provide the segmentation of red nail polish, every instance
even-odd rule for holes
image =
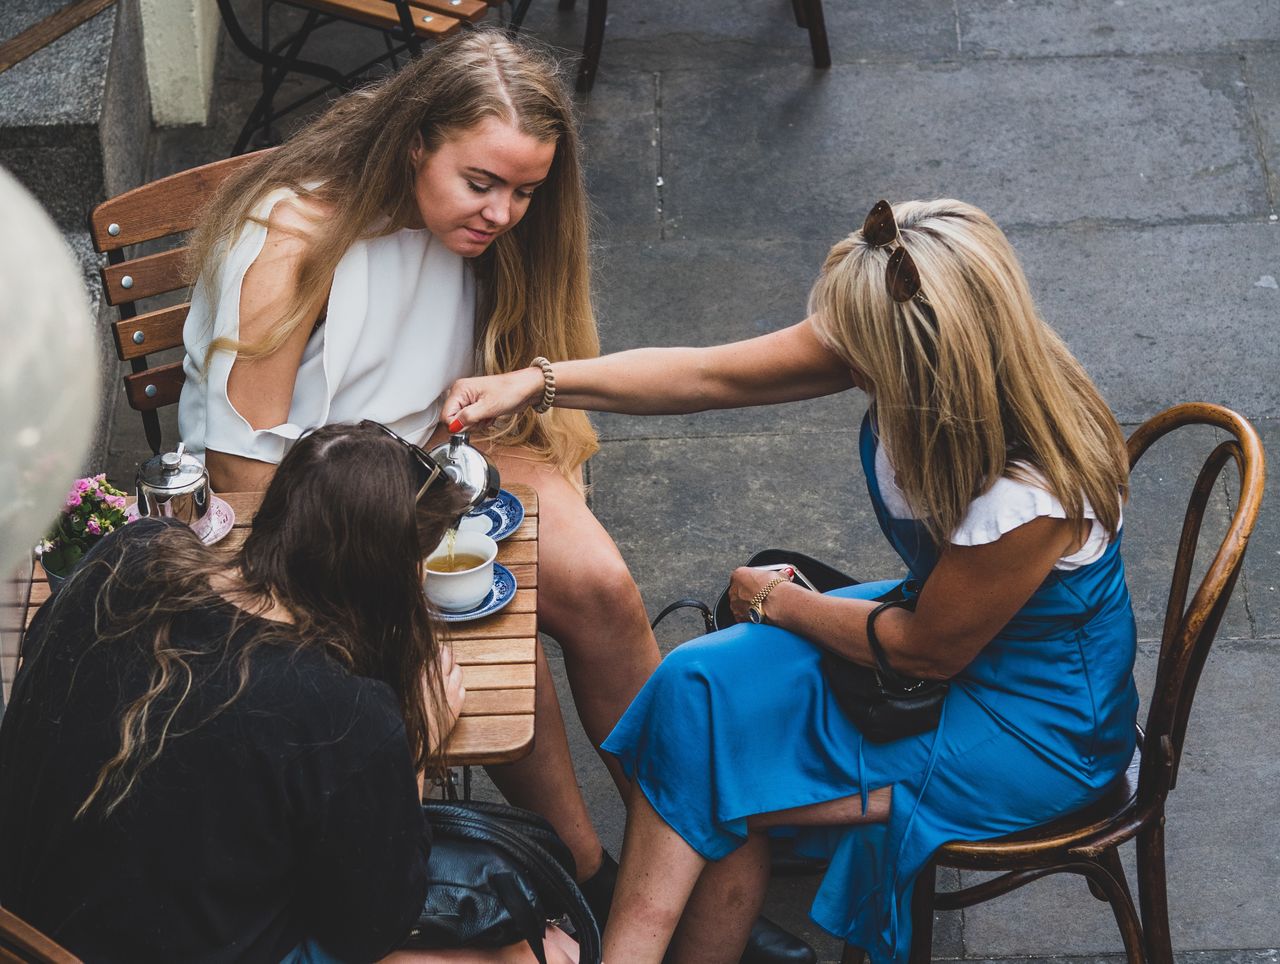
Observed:
[[[448,430],[452,433],[456,433],[462,430],[463,424],[460,419],[456,418],[448,424]]]

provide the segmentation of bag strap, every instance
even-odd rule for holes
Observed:
[[[510,872],[503,872],[490,875],[488,879],[497,896],[526,940],[539,964],[547,964],[544,943],[545,922],[540,919],[526,898]]]
[[[904,676],[891,668],[888,662],[886,654],[875,630],[874,623],[878,616],[887,609],[894,608],[914,609],[914,598],[885,600],[868,613],[866,624],[866,632],[868,643],[877,664],[877,668],[882,684],[887,681],[904,692],[909,692],[918,688],[926,681]]]
[[[672,613],[680,609],[687,608],[697,609],[702,615],[706,633],[710,633],[715,631],[714,617],[709,607],[703,601],[693,598],[684,598],[674,602],[663,609],[651,622],[651,629],[655,629],[662,620]]]

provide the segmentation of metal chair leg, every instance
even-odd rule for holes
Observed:
[[[1165,856],[1163,818],[1141,831],[1136,839],[1138,886],[1142,923],[1150,964],[1172,964],[1173,959],[1168,913]]]
[[[589,93],[593,86],[602,50],[607,12],[607,0],[589,0],[586,33],[577,83],[578,92],[584,94]]]
[[[558,9],[561,11],[572,11],[575,6],[575,0],[559,0]]]
[[[827,68],[831,66],[831,60],[821,0],[794,0],[797,9],[803,7],[803,15],[809,34],[814,67]]]
[[[791,0],[795,19],[797,26],[803,29],[807,28],[807,24],[805,14],[803,0]]]

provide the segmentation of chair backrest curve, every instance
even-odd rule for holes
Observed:
[[[1225,407],[1206,403],[1185,403],[1169,409],[1144,423],[1127,440],[1131,468],[1154,442],[1175,429],[1187,425],[1210,425],[1231,436],[1214,448],[1200,470],[1189,499],[1179,541],[1165,615],[1156,679],[1147,716],[1143,757],[1138,790],[1140,808],[1157,805],[1175,784],[1186,728],[1200,675],[1241,571],[1248,541],[1257,521],[1265,482],[1265,457],[1258,433],[1245,418]],[[1240,478],[1238,498],[1224,537],[1188,604],[1192,569],[1206,507],[1221,473],[1230,461],[1236,464]]]

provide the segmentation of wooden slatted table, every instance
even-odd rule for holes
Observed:
[[[525,505],[525,519],[517,531],[499,544],[498,561],[511,570],[518,584],[515,598],[501,612],[473,622],[447,625],[447,637],[462,668],[467,693],[462,713],[446,748],[447,762],[454,766],[515,762],[533,747],[537,627],[538,500],[535,489],[515,482],[506,487]],[[16,641],[50,593],[46,577],[37,562],[30,578],[13,580],[0,612],[0,629],[8,648],[16,654]],[[235,528],[218,546],[229,552],[243,544],[260,500],[260,493],[222,493],[237,515]]]

